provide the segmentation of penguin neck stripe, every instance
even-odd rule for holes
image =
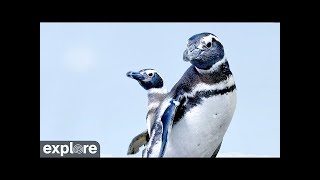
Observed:
[[[152,102],[154,103],[150,103],[148,106],[148,110],[154,109],[155,108],[159,106],[159,102]]]
[[[162,94],[166,94],[167,93],[167,89],[163,86],[162,88],[152,88],[148,90],[149,95],[150,94],[155,93]]]
[[[196,93],[196,96],[199,97],[205,97],[207,98],[213,96],[227,94],[225,93],[231,92],[236,89],[236,85],[234,83],[232,86],[224,88],[225,89],[214,90],[204,91],[200,91]]]
[[[201,91],[216,90],[220,90],[233,86],[235,83],[234,79],[232,75],[230,75],[227,79],[218,83],[212,84],[212,85],[204,83],[200,83],[195,86],[192,90],[191,92],[184,94],[187,96],[193,97],[195,96],[197,92]]]
[[[211,73],[217,70],[220,66],[226,62],[227,62],[227,60],[224,56],[223,59],[219,61],[213,65],[212,66],[210,69],[206,70],[197,68],[198,67],[195,67],[196,69],[200,74]]]
[[[233,92],[236,88],[236,85],[234,84],[231,86],[227,87],[223,89],[207,90],[203,90],[195,92],[193,97],[188,97],[188,102],[184,102],[184,104],[182,108],[181,108],[179,112],[177,112],[176,117],[173,122],[175,124],[180,121],[180,120],[185,114],[187,112],[191,109],[198,105],[202,103],[202,102],[205,98],[209,98],[213,96],[222,95]]]

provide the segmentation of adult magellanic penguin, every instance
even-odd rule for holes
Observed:
[[[236,85],[232,74],[224,51],[224,47],[215,35],[211,33],[200,33],[189,38],[187,47],[183,54],[183,59],[192,64],[171,90],[156,111],[155,123],[152,127],[150,138],[146,148],[145,157],[215,157],[221,145],[224,136],[232,119],[236,106],[237,97],[236,96]]]
[[[133,72],[131,71],[126,74],[129,77],[138,81],[141,86],[148,92],[148,110],[146,118],[147,128],[147,130],[139,134],[133,138],[129,146],[127,153],[128,155],[133,154],[137,154],[135,153],[139,152],[139,148],[147,143],[149,139],[149,134],[154,121],[154,117],[156,108],[157,108],[162,100],[163,100],[167,93],[167,89],[164,85],[164,83],[163,79],[159,73],[159,72],[154,69],[143,69],[138,72]]]

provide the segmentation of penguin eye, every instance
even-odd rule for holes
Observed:
[[[209,42],[205,45],[209,48],[210,48],[212,44],[210,43],[212,42]]]
[[[151,76],[149,77],[153,76],[153,73],[149,73],[148,76]]]

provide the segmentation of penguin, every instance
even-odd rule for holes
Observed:
[[[128,155],[137,153],[142,145],[146,145],[149,139],[149,137],[150,131],[154,121],[154,114],[156,109],[160,104],[160,103],[164,98],[168,92],[166,87],[164,86],[164,82],[162,77],[159,72],[154,69],[143,69],[138,72],[134,72],[130,71],[126,73],[127,77],[137,80],[142,87],[146,90],[147,90],[148,102],[148,111],[146,117],[147,130],[144,131],[133,138],[129,146],[127,153]]]
[[[217,36],[211,33],[204,32],[194,35],[188,39],[187,47],[183,54],[183,60],[191,63],[191,65],[167,95],[155,112],[155,121],[152,128],[144,157],[215,157],[220,149],[222,141],[232,119],[236,106],[237,100],[236,85],[225,54],[224,48]]]

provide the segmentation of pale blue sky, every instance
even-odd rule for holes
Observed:
[[[195,34],[203,32],[210,32],[218,36],[222,43],[237,85],[238,102],[233,119],[225,136],[220,153],[231,153],[276,156],[280,156],[280,23],[274,23],[41,23],[40,28],[40,140],[94,140],[100,143],[102,154],[118,157],[126,156],[128,146],[132,138],[146,128],[145,119],[147,108],[147,100],[146,91],[135,81],[126,77],[126,72],[149,68],[157,69],[164,78],[166,87],[170,90],[190,65],[182,60],[183,51],[186,47],[187,39]]]

